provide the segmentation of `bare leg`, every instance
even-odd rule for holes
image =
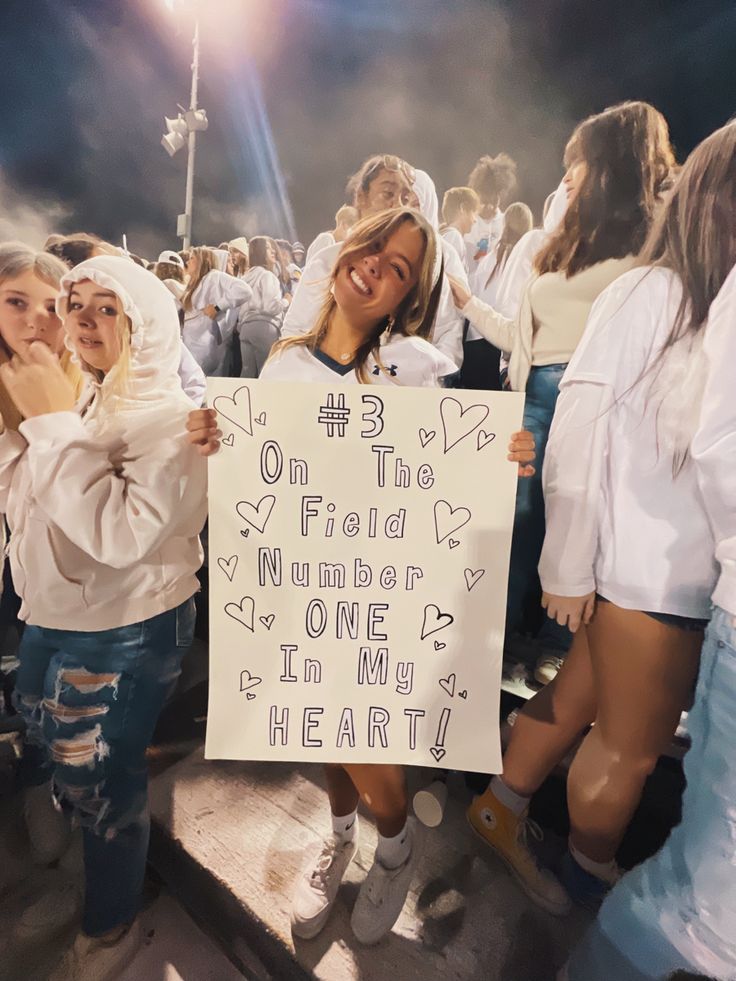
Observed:
[[[682,710],[687,705],[697,673],[703,634],[666,625],[638,611],[625,610],[611,603],[600,603],[587,630],[598,705],[596,724],[586,737],[573,762],[568,779],[568,799],[571,822],[571,843],[593,861],[604,863],[612,860],[641,797],[644,783],[674,733]]]
[[[338,764],[325,764],[325,775],[331,812],[336,818],[351,814],[357,807],[359,799],[359,793],[345,768]]]
[[[511,732],[511,738],[504,757],[503,782],[518,795],[529,797],[535,793],[554,768],[574,745],[580,734],[595,720],[596,708],[592,669],[585,627],[581,627],[574,637],[572,645],[560,671],[554,680],[531,699],[519,714]]]
[[[404,767],[395,765],[359,764],[345,764],[346,774],[360,793],[361,798],[374,817],[378,831],[384,837],[393,837],[399,834],[406,823],[408,811],[408,800]]]

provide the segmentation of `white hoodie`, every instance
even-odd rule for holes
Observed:
[[[222,368],[229,342],[238,319],[238,308],[252,301],[253,294],[251,288],[246,282],[223,271],[213,269],[207,273],[192,294],[190,311],[186,311],[181,337],[206,375],[216,375]],[[208,317],[204,310],[209,305],[217,306],[220,311],[215,319]]]
[[[312,329],[324,300],[332,271],[345,243],[336,243],[317,252],[305,266],[283,324],[281,335],[285,337],[307,332]],[[444,276],[431,342],[459,368],[462,363],[462,337],[463,319],[456,309],[447,277]],[[438,235],[438,204],[433,182],[425,172],[417,171],[415,189],[420,201],[420,211],[437,233],[438,243],[441,247],[446,272],[467,285],[467,278],[460,258],[453,247]]]
[[[197,571],[203,558],[198,536],[206,516],[206,464],[187,443],[185,424],[193,402],[183,393],[177,372],[180,350],[179,326],[173,297],[155,276],[122,257],[100,256],[83,262],[63,277],[57,310],[74,282],[88,278],[117,294],[132,325],[128,379],[124,395],[113,391],[117,367],[99,384],[93,382],[75,411],[48,413],[22,422],[18,433],[6,431],[0,438],[0,510],[5,513],[11,530],[10,557],[14,585],[22,601],[20,617],[30,623],[52,629],[99,632],[141,621],[175,608],[198,591]]]
[[[252,290],[253,296],[251,302],[241,307],[240,324],[255,320],[261,321],[267,320],[280,327],[284,309],[284,302],[278,277],[271,271],[261,266],[253,266],[243,274],[242,281],[248,284]]]

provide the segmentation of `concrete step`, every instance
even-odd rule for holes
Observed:
[[[374,948],[361,947],[351,933],[349,917],[361,882],[371,864],[376,836],[368,816],[362,817],[361,858],[350,867],[328,926],[315,941],[293,941],[289,925],[290,898],[307,849],[316,845],[330,823],[320,766],[205,761],[200,748],[155,777],[151,785],[153,827],[151,861],[184,905],[202,922],[246,976],[261,981],[287,981],[310,978],[330,981],[549,981],[589,919],[578,910],[559,921],[533,906],[488,848],[472,834],[463,816],[470,795],[458,776],[450,775],[450,796],[443,825],[424,834],[423,854],[407,904],[392,933]],[[430,782],[432,772],[409,771],[412,791]]]

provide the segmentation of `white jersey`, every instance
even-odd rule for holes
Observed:
[[[416,387],[440,387],[444,377],[455,373],[456,367],[453,361],[424,339],[416,337],[395,336],[380,348],[380,364],[370,355],[366,363],[366,371],[371,384]],[[273,355],[263,368],[260,378],[269,381],[310,381],[337,384],[357,384],[359,380],[352,364],[342,365],[319,351],[313,352],[305,345],[293,345]]]

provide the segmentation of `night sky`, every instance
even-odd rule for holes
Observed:
[[[520,182],[515,197],[526,201],[538,212],[545,195],[558,183],[565,141],[579,118],[626,98],[649,99],[668,117],[679,158],[736,111],[736,3],[732,0],[625,0],[608,6],[599,0],[196,0],[177,0],[174,14],[159,0],[5,0],[0,7],[0,238],[22,237],[37,245],[49,231],[90,230],[118,243],[124,231],[133,250],[148,256],[175,244],[176,214],[183,209],[186,152],[169,158],[160,145],[164,115],[176,115],[176,103],[188,104],[193,8],[201,11],[202,51],[200,103],[207,109],[211,127],[199,140],[193,239],[214,245],[237,234],[297,234],[305,243],[327,226],[342,200],[346,178],[372,152],[396,152],[432,174],[440,190],[464,182],[479,155],[505,150],[518,161]]]

